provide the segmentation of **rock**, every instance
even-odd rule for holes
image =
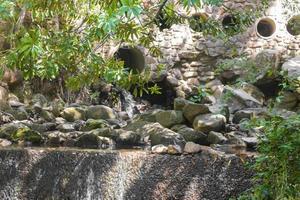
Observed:
[[[179,134],[169,129],[165,128],[158,123],[147,123],[140,129],[142,132],[144,137],[148,135],[151,142],[151,146],[154,146],[159,144],[170,145],[179,145],[183,147],[184,147],[185,143],[185,141],[183,137]],[[137,133],[139,132],[137,131],[136,131]]]
[[[184,111],[183,110],[184,106],[188,104],[188,100],[187,100],[183,98],[175,98],[174,101],[174,110]]]
[[[188,142],[185,144],[184,151],[186,153],[191,153],[189,154],[198,153],[201,151],[201,145],[197,144],[193,142]]]
[[[32,99],[31,101],[31,105],[36,105],[40,107],[47,107],[48,105],[48,101],[44,95],[40,94],[35,94]]]
[[[25,107],[20,107],[16,109],[11,109],[13,110],[9,111],[8,112],[13,115],[16,120],[25,120],[29,118],[29,115],[24,108]]]
[[[143,121],[152,122],[156,122],[156,117],[157,113],[161,112],[163,110],[159,109],[153,109],[155,110],[150,110],[140,114],[141,115],[136,115],[138,116],[134,117],[133,121]]]
[[[245,142],[247,146],[247,148],[254,149],[257,147],[258,142],[258,138],[256,137],[242,137],[241,140],[242,138],[243,142]]]
[[[151,148],[152,153],[163,154],[169,153],[168,152],[168,147],[164,146],[166,145],[158,144],[160,145],[156,145]]]
[[[10,107],[8,103],[8,99],[9,95],[8,90],[4,87],[0,86],[0,110],[5,111],[9,109]]]
[[[54,123],[48,122],[41,124],[29,122],[23,122],[21,123],[33,130],[38,132],[42,133],[50,131],[54,131],[56,128],[56,124]]]
[[[183,114],[186,119],[191,123],[193,123],[195,117],[199,115],[200,114],[205,114],[210,113],[209,108],[207,105],[203,104],[198,104],[190,102],[185,106],[184,106],[183,110]]]
[[[105,127],[103,128],[99,128],[91,130],[89,133],[92,133],[98,136],[110,138],[113,138],[113,129],[112,129],[109,127]]]
[[[128,131],[120,129],[116,130],[114,130],[113,135],[113,139],[116,141],[117,145],[124,146],[131,146],[140,145],[141,143],[141,135],[137,133],[132,131]]]
[[[5,123],[9,123],[13,121],[14,120],[16,119],[9,113],[1,112],[0,110],[0,125],[1,125]]]
[[[40,117],[46,121],[49,122],[53,122],[55,120],[55,116],[49,111],[44,109],[43,108],[40,114]]]
[[[65,119],[70,122],[73,122],[77,120],[84,120],[85,118],[85,110],[79,107],[68,107],[70,108],[66,108],[62,111],[61,116]]]
[[[283,109],[290,110],[294,110],[296,107],[299,101],[298,99],[298,95],[295,93],[288,91],[284,91],[281,98],[280,97],[280,101],[277,107]]]
[[[12,136],[20,129],[28,129],[28,127],[22,124],[18,123],[8,123],[10,124],[5,124],[0,127],[0,138],[11,139],[12,139]]]
[[[67,132],[72,132],[76,130],[75,128],[75,124],[73,123],[64,123],[66,124],[61,124],[57,126],[57,129],[62,132],[66,133]]]
[[[6,68],[5,68],[3,76],[1,79],[1,81],[5,82],[10,88],[14,88],[22,85],[23,83],[23,78],[22,73],[18,70],[13,70]]]
[[[109,125],[107,121],[100,119],[96,120],[94,119],[88,119],[84,125],[84,126],[79,129],[82,131],[90,131],[94,129],[109,127]]]
[[[193,126],[195,130],[200,131],[205,133],[209,133],[211,131],[220,131],[224,129],[225,127],[226,119],[223,115],[217,114],[207,114],[203,115],[200,115],[196,117],[193,123]]]
[[[227,139],[226,143],[228,144],[232,144],[240,146],[246,147],[246,145],[244,141],[243,141],[241,136],[239,136],[236,132],[232,131],[234,132],[230,132],[225,134]]]
[[[230,113],[234,113],[237,111],[241,109],[248,108],[257,108],[262,107],[263,104],[256,99],[252,96],[243,90],[241,89],[234,89],[228,86],[226,86],[222,97],[223,101],[227,101],[226,102],[229,107]]]
[[[86,114],[87,115],[87,119],[105,119],[103,120],[110,119],[116,119],[116,116],[113,110],[110,108],[106,106],[102,105],[98,105],[96,106],[92,106],[88,107]]]
[[[171,128],[171,130],[172,130],[177,133],[178,133],[183,136],[184,140],[188,142],[194,142],[200,144],[206,145],[208,144],[207,139],[207,135],[199,131],[194,130],[194,129],[189,127],[185,125],[176,125]]]
[[[6,139],[0,139],[0,147],[7,147],[12,145],[12,142]]]
[[[178,154],[182,154],[183,152],[182,147],[178,145],[168,145],[167,149],[167,153],[170,154],[174,155]]]
[[[300,56],[297,56],[285,62],[282,66],[282,70],[287,72],[287,74],[290,80],[297,80],[300,75]]]
[[[60,99],[55,99],[54,101],[50,102],[50,104],[51,110],[53,114],[55,117],[59,117],[61,113],[64,109],[65,103]],[[75,120],[77,120],[76,118]]]
[[[225,70],[220,73],[220,77],[219,77],[222,82],[223,83],[225,84],[234,82],[235,81],[242,75],[242,70],[238,69],[234,69],[232,70]]]
[[[183,123],[184,121],[183,115],[182,111],[179,111],[169,110],[167,111],[162,111],[157,113],[156,116],[156,121],[162,125],[163,126],[167,128],[169,128],[174,125]]]
[[[265,100],[265,96],[264,93],[263,93],[255,86],[251,84],[247,83],[243,83],[241,87],[241,89],[242,89],[247,93],[253,97],[261,103],[259,104],[264,104]]]
[[[97,149],[101,148],[102,144],[101,139],[96,135],[92,133],[85,133],[76,140],[75,145],[76,146],[82,148]]]
[[[208,142],[211,144],[221,144],[226,142],[227,140],[227,138],[221,133],[213,131],[211,131],[208,135]]]
[[[233,123],[238,124],[244,119],[253,119],[251,118],[256,117],[258,118],[263,117],[263,118],[268,116],[267,111],[265,109],[261,108],[246,108],[248,109],[243,109],[236,112],[233,117],[232,120]]]
[[[43,140],[43,139],[40,133],[36,131],[34,131],[28,128],[20,128],[22,129],[18,129],[15,133],[12,134],[12,140],[16,142],[19,141],[29,142],[34,145],[38,145],[42,144]]]

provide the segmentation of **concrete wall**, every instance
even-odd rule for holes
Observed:
[[[58,150],[34,149],[6,150],[1,149],[0,154],[0,199],[18,200],[17,199],[27,200],[31,199],[42,200],[52,199],[55,200],[65,199],[80,200],[112,199],[116,200],[139,199],[167,199],[196,200],[200,199],[213,200],[225,200],[235,196],[251,187],[251,180],[252,173],[246,170],[241,159],[232,155],[223,156],[216,154],[204,153],[193,155],[176,156],[151,154],[146,152],[134,151],[113,151],[115,152],[67,150],[65,151]]]

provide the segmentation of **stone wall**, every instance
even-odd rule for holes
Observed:
[[[146,66],[150,67],[154,75],[154,79],[160,80],[166,77],[168,82],[174,89],[179,97],[183,97],[187,96],[201,84],[207,83],[215,79],[214,67],[219,60],[232,56],[234,50],[237,55],[245,54],[254,57],[263,50],[269,49],[276,50],[280,55],[282,63],[286,59],[300,54],[300,35],[294,36],[289,33],[286,26],[290,18],[297,15],[300,8],[295,2],[293,9],[285,4],[289,1],[274,0],[270,3],[270,7],[264,11],[261,18],[259,19],[243,33],[231,37],[227,43],[222,40],[207,36],[203,36],[202,33],[193,31],[188,24],[176,24],[169,28],[162,31],[156,30],[156,42],[164,55],[159,59],[151,57],[148,51],[140,47],[145,56]],[[222,5],[218,7],[209,6],[198,12],[192,12],[190,16],[201,13],[205,13],[206,17],[212,18],[218,20],[222,23],[222,21],[228,14]],[[246,7],[255,10],[259,0],[225,0],[223,5],[226,7],[241,11]],[[264,37],[257,33],[257,28],[260,21],[264,25],[269,22],[274,33],[268,37]],[[164,64],[167,70],[159,74],[160,78],[157,78],[156,68],[158,64]],[[178,8],[178,12],[184,13],[183,9]],[[117,49],[109,48],[111,53]]]
[[[251,179],[252,173],[246,170],[241,159],[232,155],[223,156],[215,154],[204,153],[193,155],[177,156],[150,154],[145,152],[127,151],[89,151],[69,150],[63,151],[59,150],[25,149],[6,150],[2,149],[0,152],[0,199],[9,199],[13,200],[18,199],[26,200],[33,199],[69,199],[76,200],[113,199],[117,200],[134,199],[178,199],[195,200],[199,199],[214,200],[224,200],[236,196],[252,186]]]

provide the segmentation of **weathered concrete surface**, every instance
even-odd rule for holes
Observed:
[[[168,155],[157,155],[139,151],[113,151],[109,152],[99,151],[62,150],[18,149],[2,149],[0,152],[0,199],[25,200],[38,200],[53,199],[58,200],[65,199],[75,200],[92,199],[116,199],[120,200],[159,199],[181,199],[192,200],[196,199],[209,200],[225,200],[230,198],[249,188],[251,184],[250,178],[252,173],[244,170],[241,160],[235,156],[219,156],[207,153],[202,153],[195,155],[172,156]]]

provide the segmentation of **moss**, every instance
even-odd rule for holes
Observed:
[[[36,131],[34,131],[28,128],[22,128],[18,130],[13,134],[12,133],[11,139],[16,142],[19,141],[23,141],[32,142],[32,144],[41,144],[43,141],[43,139],[40,133]]]
[[[82,127],[82,131],[90,131],[96,129],[109,127],[109,125],[107,121],[99,119],[99,120],[90,119],[88,120],[87,121],[84,127]]]

